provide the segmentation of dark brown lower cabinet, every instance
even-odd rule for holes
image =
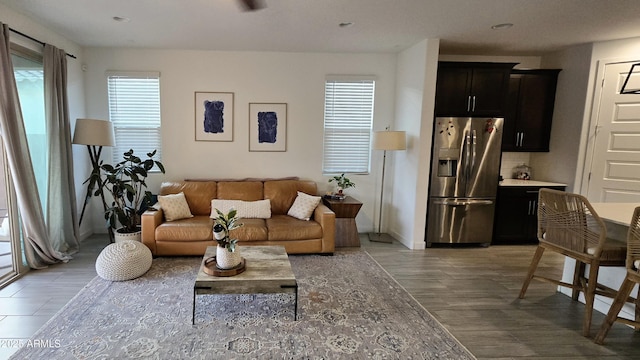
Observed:
[[[492,244],[530,244],[537,243],[537,216],[538,192],[543,187],[531,186],[500,186],[497,194],[493,236]],[[544,188],[549,188],[559,190],[565,190],[564,186],[550,186]]]

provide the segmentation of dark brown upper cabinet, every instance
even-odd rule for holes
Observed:
[[[455,62],[440,61],[438,67],[435,112],[437,116],[504,116],[509,86],[509,81],[511,70],[517,63]]]
[[[560,70],[556,69],[514,70],[510,73],[509,88],[504,125],[504,130],[502,142],[502,151],[517,152],[548,152],[556,89],[557,80]]]

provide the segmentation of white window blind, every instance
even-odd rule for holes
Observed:
[[[121,162],[123,153],[130,149],[134,149],[134,154],[145,159],[147,153],[157,150],[155,160],[161,161],[162,157],[161,138],[161,127],[159,73],[155,72],[107,72],[108,84],[109,115],[114,128],[116,144],[113,148],[113,163]]]
[[[371,78],[365,79],[332,79],[328,78],[325,82],[324,135],[323,173],[327,174],[338,173],[368,173],[370,169],[370,145],[374,106],[375,81]]]

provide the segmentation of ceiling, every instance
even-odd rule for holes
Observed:
[[[264,0],[266,8],[251,12],[244,11],[237,0],[0,0],[2,4],[37,21],[49,29],[83,46],[114,47],[133,47],[208,50],[309,52],[399,52],[427,38],[441,38],[441,54],[519,55],[539,55],[577,44],[633,37],[640,37],[640,1],[636,0],[340,0]],[[492,31],[491,25],[513,23],[513,28]],[[128,21],[115,21],[112,17],[125,17]],[[352,26],[340,27],[342,22],[353,22]]]

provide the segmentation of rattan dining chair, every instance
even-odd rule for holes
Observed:
[[[605,338],[613,323],[617,321],[634,326],[636,330],[640,329],[640,315],[638,311],[640,304],[640,294],[636,294],[636,298],[629,298],[631,292],[636,284],[640,284],[640,207],[636,207],[632,217],[627,237],[627,247],[626,276],[610,309],[595,339],[595,343],[603,344]],[[635,306],[635,320],[630,320],[619,316],[620,311],[626,302],[633,302]]]
[[[599,266],[624,266],[626,254],[626,244],[622,241],[617,241],[608,239],[605,225],[602,219],[596,213],[587,199],[583,195],[548,189],[541,189],[539,193],[538,210],[538,237],[539,243],[530,265],[529,269],[518,298],[523,299],[531,280],[535,278],[575,290],[573,296],[574,300],[578,300],[578,292],[583,291],[585,299],[585,310],[582,332],[584,336],[589,336],[594,302],[596,294],[615,298],[616,291],[597,282]],[[539,262],[545,250],[556,252],[576,260],[576,264],[572,283],[535,274]],[[590,265],[588,276],[584,276],[586,265]]]

